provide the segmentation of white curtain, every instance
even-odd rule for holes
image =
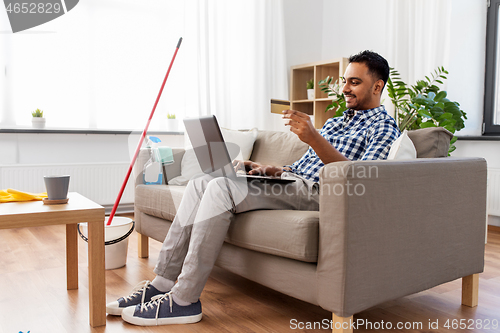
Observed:
[[[451,0],[387,0],[388,23],[387,27],[388,49],[388,60],[391,66],[398,70],[406,83],[411,84],[423,79],[437,68],[443,66],[447,69],[449,63],[450,43]]]
[[[186,23],[186,51],[197,55],[197,61],[188,67],[189,87],[191,97],[187,99],[186,116],[216,115],[221,126],[234,129],[247,129],[255,127],[262,129],[272,129],[276,119],[270,112],[270,98],[288,99],[287,71],[285,49],[285,42],[282,0],[257,0],[253,1],[235,0],[187,0],[186,5]]]

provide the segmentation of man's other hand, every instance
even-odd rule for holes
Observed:
[[[320,135],[314,127],[309,116],[303,112],[292,110],[284,110],[282,117],[284,119],[289,119],[285,125],[290,126],[290,130],[298,136],[300,140],[306,143],[311,146],[314,140],[317,140]]]
[[[280,176],[282,172],[282,168],[270,165],[263,165],[259,163],[247,161],[236,160],[232,162],[236,173],[243,171],[250,175],[257,175],[276,176]]]

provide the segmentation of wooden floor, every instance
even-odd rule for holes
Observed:
[[[214,269],[201,298],[204,316],[200,324],[180,325],[145,328],[133,326],[123,322],[120,317],[107,316],[107,326],[93,329],[88,325],[88,292],[86,243],[79,241],[80,290],[67,291],[65,283],[65,226],[51,226],[47,227],[0,230],[0,333],[85,332],[297,332],[329,332],[321,329],[293,329],[295,323],[329,322],[332,314],[320,308],[281,294],[218,268]],[[475,308],[461,307],[461,281],[457,280],[420,293],[385,303],[354,316],[355,320],[364,319],[376,324],[391,322],[395,327],[398,321],[411,326],[413,322],[422,323],[421,329],[390,330],[397,332],[500,332],[500,328],[496,329],[457,330],[444,328],[446,320],[465,319],[468,324],[474,319],[485,323],[494,319],[500,322],[500,233],[490,231],[486,252],[486,265],[484,273],[480,274],[479,306]],[[106,272],[107,302],[127,294],[136,283],[144,279],[154,279],[153,269],[161,243],[150,241],[150,259],[137,258],[137,233],[130,237],[128,260],[126,267]],[[382,332],[387,330],[362,328],[355,332]],[[439,321],[439,329],[429,329],[429,322]]]

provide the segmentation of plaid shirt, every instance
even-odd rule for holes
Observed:
[[[349,109],[344,112],[343,117],[337,117],[328,119],[319,133],[327,140],[342,154],[347,158],[351,160],[368,160],[387,159],[391,144],[400,136],[400,131],[394,119],[386,113],[384,105],[373,109],[357,111]],[[319,171],[324,165],[314,150],[310,147],[306,153],[300,159],[289,166],[284,166],[291,169],[292,172],[307,179],[315,182],[319,182]]]

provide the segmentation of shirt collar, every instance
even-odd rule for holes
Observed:
[[[357,116],[368,118],[380,112],[381,112],[385,111],[385,107],[386,106],[382,105],[378,107],[366,110],[357,110],[349,109],[345,111],[344,111],[343,115],[344,119],[345,122],[350,121],[348,120]]]

